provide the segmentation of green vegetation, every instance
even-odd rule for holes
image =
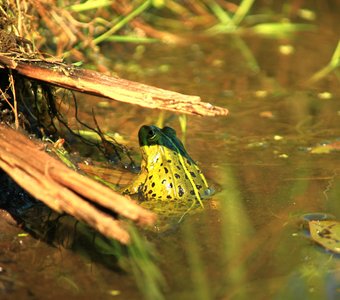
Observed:
[[[312,83],[316,82],[322,79],[328,75],[329,73],[334,72],[336,76],[340,79],[340,73],[338,69],[340,65],[340,41],[339,41],[335,50],[333,54],[329,63],[324,67],[313,75],[309,80]]]
[[[246,0],[240,1],[239,5],[228,2],[213,0],[188,1],[184,4],[174,0],[162,1],[143,0],[135,1],[122,1],[118,2],[105,0],[85,1],[78,3],[66,0],[55,1],[40,3],[39,10],[36,11],[36,27],[32,28],[34,33],[30,32],[28,27],[23,26],[19,32],[26,33],[29,40],[33,41],[37,48],[43,49],[51,54],[76,61],[80,59],[95,62],[95,53],[101,53],[97,46],[107,42],[148,43],[152,42],[181,43],[185,40],[178,32],[193,33],[200,35],[210,34],[234,34],[239,36],[252,34],[263,35],[276,38],[293,34],[299,31],[309,31],[316,28],[310,21],[311,11],[300,9],[298,12],[301,17],[299,22],[291,22],[289,15],[289,5],[282,6],[282,12],[277,12],[267,9],[263,12],[254,7],[255,0]],[[22,1],[21,11],[27,2]],[[43,36],[44,42],[40,41]],[[54,34],[51,35],[47,30]]]

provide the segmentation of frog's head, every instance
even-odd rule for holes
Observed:
[[[140,128],[138,135],[139,139],[139,143],[142,150],[143,157],[152,155],[152,153],[156,154],[160,147],[165,147],[171,150],[175,153],[180,154],[191,162],[192,160],[186,151],[181,141],[177,138],[176,131],[170,127],[165,126],[162,130],[156,126],[152,125],[148,126],[149,125],[145,125]],[[150,147],[155,146],[157,147]]]

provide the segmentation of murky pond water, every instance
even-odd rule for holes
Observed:
[[[159,265],[166,279],[165,295],[167,299],[335,299],[340,297],[339,257],[323,250],[305,237],[297,224],[298,217],[306,213],[319,212],[331,213],[340,219],[340,204],[339,152],[311,153],[311,148],[323,143],[334,143],[340,139],[340,94],[339,81],[333,73],[319,82],[310,84],[306,81],[318,70],[327,64],[338,42],[336,31],[339,16],[335,12],[319,21],[320,27],[315,31],[296,34],[292,38],[278,39],[220,36],[213,38],[194,39],[185,46],[177,46],[153,44],[138,48],[122,45],[117,47],[115,54],[111,53],[114,68],[122,77],[189,94],[199,95],[203,100],[230,109],[230,115],[224,118],[188,117],[186,147],[191,156],[197,161],[208,178],[217,188],[217,192],[209,202],[204,211],[187,217],[179,227],[165,234],[146,234],[157,249]],[[30,237],[17,235],[23,231],[0,218],[0,299],[58,299],[63,296],[69,299],[139,299],[141,296],[131,275],[115,270],[93,258],[90,259],[62,247],[54,247]],[[81,110],[90,112],[94,105],[102,128],[109,131],[118,131],[137,149],[137,133],[140,125],[157,123],[159,112],[115,102],[110,108],[98,105],[103,99],[83,97]],[[165,115],[165,124],[175,128],[180,133],[178,117],[168,112]],[[288,46],[294,51],[290,54],[281,54],[280,49]],[[116,289],[120,293],[114,296]]]

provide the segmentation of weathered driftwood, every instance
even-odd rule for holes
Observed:
[[[151,108],[155,108],[173,111],[181,113],[193,114],[205,116],[220,116],[227,115],[228,111],[227,109],[211,105],[210,103],[202,102],[199,96],[186,95],[119,78],[109,76],[93,71],[83,69],[57,62],[50,62],[38,59],[22,59],[0,54],[0,65],[15,70],[20,74],[34,79],[47,82],[47,83],[82,92],[104,97],[114,100],[125,102]]]
[[[129,242],[129,233],[123,228],[122,223],[106,212],[99,208],[102,207],[142,225],[150,225],[154,222],[155,218],[154,214],[142,208],[129,199],[117,193],[95,181],[72,170],[67,167],[62,163],[49,155],[44,150],[44,144],[33,141],[24,135],[4,125],[0,125],[0,167],[12,177],[15,181],[36,198],[40,200],[53,209],[59,212],[65,212],[72,215],[78,219],[86,222],[95,228],[104,235],[114,238],[125,244]]]

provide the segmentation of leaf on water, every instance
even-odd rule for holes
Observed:
[[[310,150],[310,153],[315,154],[326,154],[330,153],[334,151],[339,151],[340,149],[340,141],[335,141],[335,142],[327,144],[320,144],[314,147]]]
[[[311,237],[314,241],[330,251],[340,254],[340,224],[338,221],[330,220],[324,221],[310,221],[309,226]]]
[[[331,152],[332,152],[333,149],[327,145],[320,145],[313,147],[310,151],[310,153],[317,154],[327,154]]]
[[[117,296],[121,294],[122,293],[118,290],[110,290],[108,291],[109,295],[113,296]]]
[[[259,116],[263,118],[272,119],[276,118],[275,117],[272,111],[263,111],[259,113]]]

